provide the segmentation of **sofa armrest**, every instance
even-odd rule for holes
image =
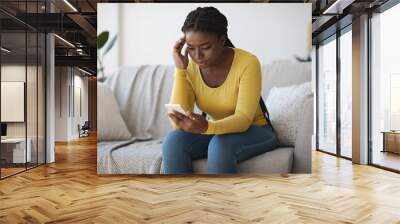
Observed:
[[[301,117],[303,118],[299,122],[296,133],[296,137],[294,153],[293,160],[292,173],[311,173],[311,168],[312,162],[311,158],[312,146],[313,123],[314,112],[313,107],[313,96],[311,96],[306,98],[304,102]]]

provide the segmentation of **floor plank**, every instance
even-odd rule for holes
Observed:
[[[235,176],[219,176],[215,177],[199,176],[134,176],[126,175],[100,176],[96,174],[96,139],[93,136],[69,143],[56,143],[56,163],[42,166],[0,181],[0,223],[400,223],[400,175],[369,166],[354,165],[350,161],[338,158],[319,152],[313,152],[313,174],[307,175]]]

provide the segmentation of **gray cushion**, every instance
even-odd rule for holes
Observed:
[[[97,141],[115,141],[128,140],[132,138],[131,134],[127,128],[125,122],[121,116],[118,105],[113,93],[106,84],[98,83],[97,86],[97,99],[99,99],[97,104],[97,108],[98,113],[97,118],[98,122]]]
[[[238,164],[238,173],[259,174],[290,173],[292,168],[293,154],[294,148],[290,147],[282,147],[266,153],[257,156],[249,159]],[[193,169],[195,173],[207,174],[207,159],[202,159],[193,162]]]

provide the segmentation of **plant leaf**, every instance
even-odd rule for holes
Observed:
[[[106,43],[108,40],[109,36],[109,32],[108,31],[104,31],[98,35],[97,40],[97,49],[101,49]]]
[[[105,77],[100,77],[102,78],[97,78],[97,81],[102,83],[106,81],[108,79]]]
[[[115,35],[106,48],[103,54],[104,56],[108,51],[112,50],[111,49],[114,45],[116,41],[117,37],[117,35]]]

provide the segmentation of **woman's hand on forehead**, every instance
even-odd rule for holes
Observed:
[[[173,49],[173,57],[175,65],[175,67],[182,69],[186,69],[188,65],[189,60],[188,57],[188,51],[187,47],[183,53],[182,54],[182,49],[185,44],[186,40],[185,35],[178,40],[176,42]]]

